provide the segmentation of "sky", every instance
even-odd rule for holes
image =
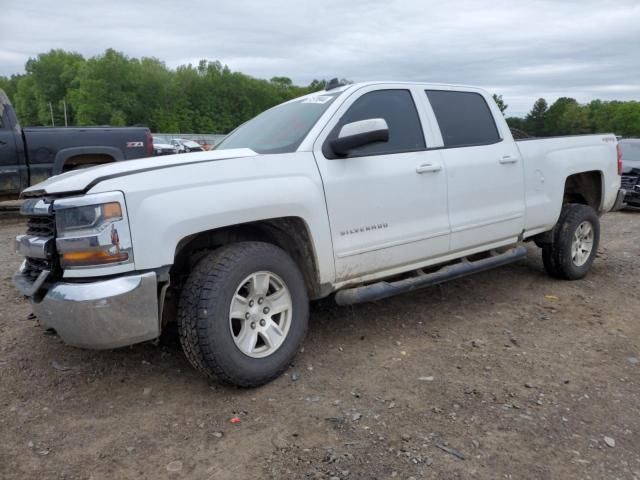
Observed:
[[[307,84],[314,79],[346,78],[353,81],[402,80],[474,85],[502,95],[509,107],[507,115],[524,116],[539,96],[551,102],[561,96],[571,96],[584,104],[593,99],[640,100],[640,0],[593,1],[495,0],[489,2],[462,0],[441,1],[423,0],[324,0],[316,3],[299,0],[167,1],[151,0],[0,0],[0,76],[23,72],[26,59],[54,48],[76,51],[88,57],[113,48],[133,57],[157,57],[172,67],[205,59],[221,61],[232,69],[260,78],[288,76],[297,84]]]

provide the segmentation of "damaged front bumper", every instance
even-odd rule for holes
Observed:
[[[30,298],[34,312],[44,327],[55,329],[64,342],[73,346],[92,349],[112,349],[158,338],[161,330],[159,317],[157,276],[155,272],[149,272],[90,282],[76,283],[57,282],[47,286],[43,295],[34,292],[33,283],[18,272],[14,278],[15,285],[24,294]]]
[[[613,212],[621,210],[624,206],[625,199],[628,193],[627,191],[623,189],[619,189],[616,199],[616,200],[611,210]]]
[[[624,202],[629,206],[640,207],[640,183],[634,187],[634,190],[627,190],[624,198]]]

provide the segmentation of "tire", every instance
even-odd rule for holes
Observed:
[[[553,254],[553,250],[552,245],[549,244],[542,246],[542,257],[544,268],[548,275],[555,278],[562,278],[562,276],[555,261]]]
[[[565,204],[558,221],[552,233],[552,242],[543,246],[542,255],[544,267],[548,274],[553,277],[570,280],[576,280],[585,277],[590,270],[598,250],[600,231],[599,219],[594,209],[589,206],[581,204]]]
[[[303,276],[296,264],[282,249],[270,244],[258,242],[241,242],[222,247],[208,254],[196,264],[182,289],[178,307],[178,331],[183,350],[192,365],[207,376],[222,382],[242,387],[255,387],[267,383],[280,375],[288,366],[297,352],[306,334],[308,324],[309,302]],[[289,305],[289,309],[279,313],[273,313],[284,308],[280,305]],[[274,322],[280,329],[280,335],[275,334]],[[260,293],[266,284],[267,294]],[[268,304],[274,310],[268,314]],[[256,339],[251,346],[255,334]]]

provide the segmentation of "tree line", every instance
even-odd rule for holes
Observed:
[[[132,58],[112,49],[88,59],[77,53],[55,49],[27,60],[24,74],[13,75],[9,78],[0,76],[0,86],[9,96],[23,125],[65,125],[65,117],[69,125],[147,125],[154,131],[193,133],[227,133],[262,111],[284,101],[324,88],[327,81],[315,80],[306,86],[296,86],[289,77],[274,77],[269,80],[258,79],[230,69],[221,63],[202,60],[196,65],[183,65],[171,70],[158,58]],[[508,124],[533,136],[545,136],[611,132],[625,136],[640,136],[640,101],[607,101],[595,100],[581,105],[574,98],[561,97],[549,106],[544,98],[539,98],[525,118],[507,117]],[[493,95],[502,112],[508,108],[500,95]]]
[[[296,86],[288,77],[274,77],[269,80],[258,79],[232,70],[218,62],[201,61],[196,65],[184,65],[172,70],[157,58],[132,58],[109,48],[103,54],[86,59],[81,54],[60,50],[51,50],[27,61],[24,74],[13,75],[9,78],[0,76],[0,88],[6,91],[23,125],[65,125],[65,107],[68,125],[109,125],[118,126],[147,125],[152,131],[194,133],[226,133],[261,112],[277,104],[314,91],[323,90],[326,80],[315,80],[307,86]]]
[[[626,137],[640,137],[640,101],[610,101],[594,100],[586,104],[579,104],[575,99],[567,97],[559,97],[550,107],[544,98],[540,98],[534,102],[531,110],[524,118],[507,116],[506,120],[510,127],[520,130],[531,136],[537,137],[599,133],[612,133]],[[503,113],[507,107],[503,100],[501,95],[493,95]]]

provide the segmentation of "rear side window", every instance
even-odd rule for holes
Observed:
[[[355,101],[343,116],[329,137],[329,141],[337,136],[342,126],[349,123],[367,119],[382,118],[386,121],[389,128],[389,140],[368,145],[352,150],[348,156],[353,157],[378,155],[407,152],[422,150],[426,148],[423,132],[416,108],[411,93],[407,90],[380,90],[364,94]],[[325,152],[325,156],[332,156],[332,152]]]
[[[483,96],[472,92],[426,90],[427,95],[439,125],[445,147],[455,147],[481,145],[496,143],[501,140],[492,114]]]

